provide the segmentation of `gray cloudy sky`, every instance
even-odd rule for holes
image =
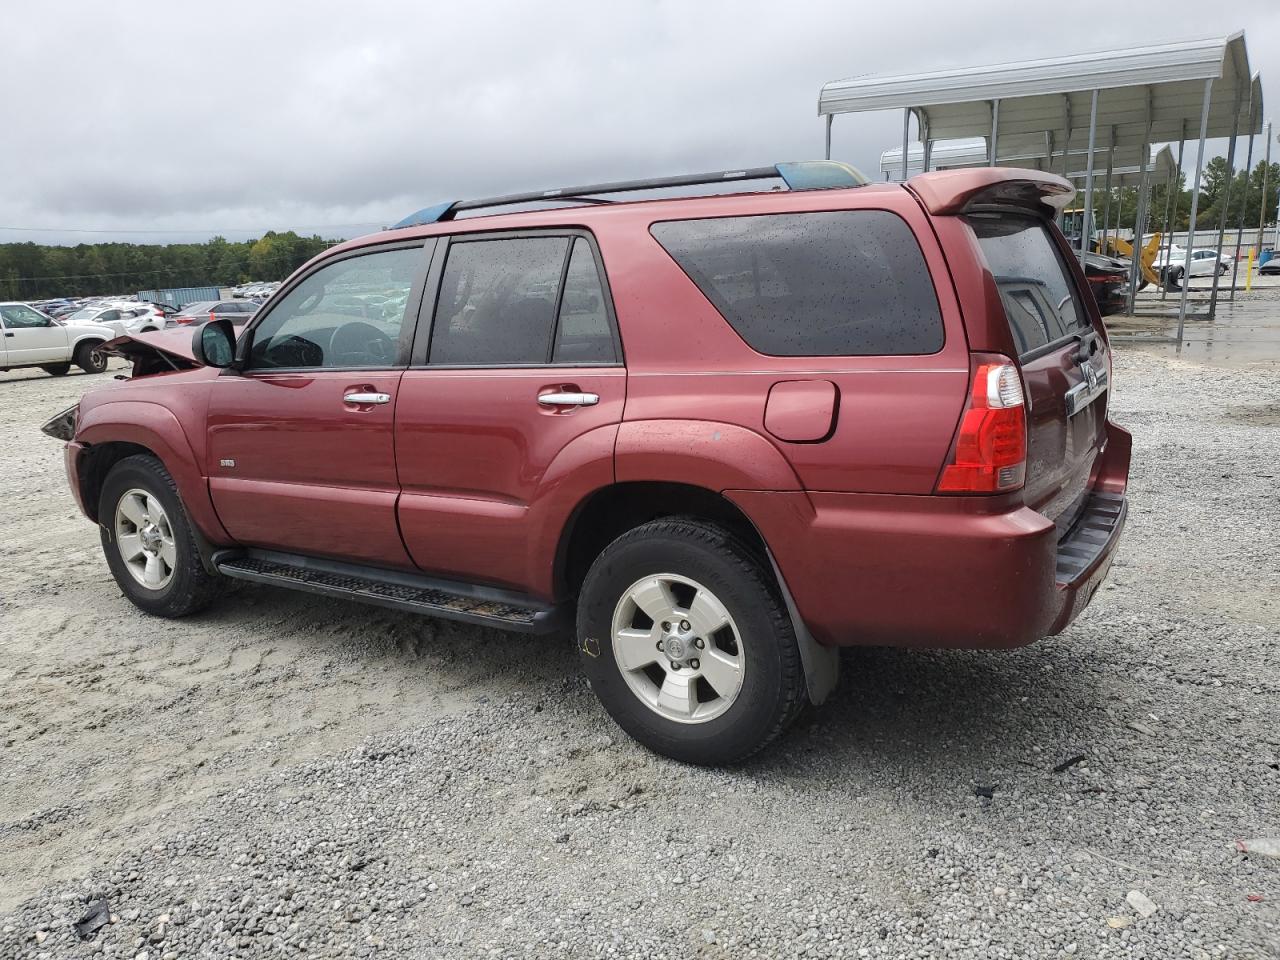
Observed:
[[[632,2],[330,2],[220,2],[11,0],[5,5],[6,50],[0,60],[0,241],[76,242],[123,238],[140,242],[202,238],[216,231],[238,239],[271,228],[335,236],[358,235],[432,201],[589,181],[723,168],[821,156],[823,128],[815,113],[821,82],[866,73],[898,73],[1247,31],[1251,60],[1264,70],[1266,102],[1280,108],[1280,5],[1273,0],[1234,4],[1168,0],[1158,4],[1089,0],[917,0],[907,3],[704,0]],[[901,114],[837,118],[834,154],[876,175],[879,151],[901,139]]]

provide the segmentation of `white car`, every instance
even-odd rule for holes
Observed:
[[[64,376],[74,364],[89,373],[102,373],[107,367],[107,356],[98,348],[116,335],[111,328],[100,324],[56,321],[24,303],[4,302],[0,304],[0,372],[23,367],[40,367],[53,376]]]
[[[111,328],[116,336],[164,329],[166,325],[165,317],[157,308],[149,304],[134,302],[119,302],[87,306],[65,318],[69,322],[106,325]]]
[[[166,328],[166,318],[160,310],[151,304],[134,303],[120,306],[120,318],[106,323],[120,336],[129,334],[150,332]]]
[[[1167,257],[1163,254],[1157,257],[1152,266],[1157,273],[1175,282],[1179,281],[1185,272],[1192,277],[1211,276],[1216,272],[1221,275],[1229,271],[1232,263],[1231,258],[1224,253],[1220,258],[1215,249],[1197,249],[1190,251],[1190,256],[1185,248],[1174,246],[1168,253]]]

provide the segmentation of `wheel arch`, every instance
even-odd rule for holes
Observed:
[[[710,521],[731,531],[755,556],[767,574],[772,575],[788,611],[797,639],[810,701],[816,705],[824,702],[839,680],[839,659],[836,649],[819,645],[805,624],[782,573],[758,527],[741,507],[716,490],[693,484],[665,481],[622,481],[595,490],[579,503],[564,526],[555,556],[556,595],[575,598],[592,563],[608,545],[627,531],[659,518],[682,518]]]
[[[111,338],[95,333],[86,333],[78,336],[71,342],[71,351],[72,355],[84,345],[99,346],[107,342]]]
[[[715,490],[687,483],[664,481],[621,481],[599,488],[582,499],[570,514],[563,528],[556,551],[554,580],[557,596],[575,596],[590,566],[608,544],[629,530],[655,519],[667,517],[685,517],[709,520],[725,526],[736,534],[765,561],[768,549],[762,536],[742,509]]]
[[[177,417],[165,407],[152,403],[130,400],[97,404],[88,411],[77,426],[76,439],[82,446],[76,472],[80,480],[82,502],[91,519],[101,522],[96,515],[102,482],[113,465],[129,455],[145,453],[158,459],[173,478],[186,511],[196,532],[211,543],[222,545],[233,543],[215,513],[205,478]]]

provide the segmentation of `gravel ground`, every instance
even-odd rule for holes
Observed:
[[[1127,958],[1280,957],[1280,860],[1240,854],[1237,838],[1280,836],[1280,376],[1268,363],[1228,370],[1124,351],[1117,360],[1116,418],[1136,434],[1130,527],[1108,583],[1082,618],[1062,636],[1010,653],[861,650],[846,655],[840,690],[771,750],[736,770],[691,769],[650,755],[617,732],[579,678],[570,646],[418,619],[262,588],[241,588],[215,610],[181,623],[146,619],[119,596],[101,559],[94,530],[77,515],[63,484],[58,445],[34,431],[95,379],[0,375],[0,500],[4,505],[0,592],[0,957],[381,956],[426,957],[1123,957]],[[112,921],[83,943],[72,925],[102,896]]]

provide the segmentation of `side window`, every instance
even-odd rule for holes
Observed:
[[[107,322],[115,322],[121,318],[121,311],[116,309],[112,309],[105,312],[98,317],[96,322],[106,323]]]
[[[601,281],[589,241],[579,237],[575,239],[565,277],[552,362],[585,365],[599,363],[615,363],[618,359]]]
[[[29,307],[19,304],[0,306],[0,314],[3,318],[5,326],[10,329],[44,328],[52,325],[51,321],[41,313]]]
[[[551,353],[557,296],[569,239],[563,236],[465,241],[451,243],[443,273],[431,337],[428,362],[432,364],[546,364]]]
[[[650,232],[749,346],[761,353],[774,356],[845,356],[934,354],[944,346],[944,326],[929,270],[911,228],[898,216],[881,210],[799,213],[654,223]]]
[[[254,331],[248,362],[251,369],[329,367],[362,367],[383,368],[395,365],[399,338],[411,288],[424,259],[423,247],[375,252],[342,260],[317,269],[282,298]]]

